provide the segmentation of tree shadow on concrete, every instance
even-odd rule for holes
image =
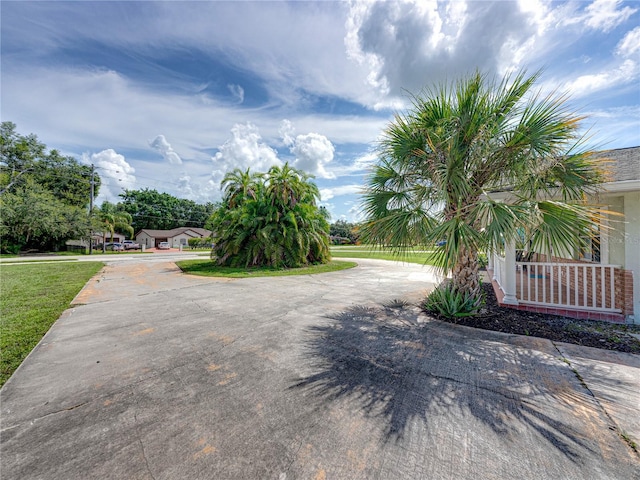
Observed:
[[[573,462],[579,463],[581,456],[592,452],[591,446],[584,439],[584,434],[548,408],[541,408],[550,401],[566,406],[581,400],[575,390],[577,382],[571,371],[558,360],[538,352],[500,342],[492,332],[470,333],[463,328],[437,321],[418,323],[420,312],[399,302],[377,307],[356,306],[331,317],[332,323],[311,328],[306,353],[317,373],[296,380],[292,388],[313,393],[322,403],[346,399],[354,401],[365,415],[383,419],[385,423],[385,441],[402,439],[408,426],[416,419],[423,420],[428,427],[430,417],[465,411],[500,435],[519,435],[523,429],[533,429]],[[559,375],[563,377],[557,382],[553,379]]]

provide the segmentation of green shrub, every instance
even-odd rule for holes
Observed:
[[[207,249],[211,248],[212,242],[212,237],[207,237],[203,238],[188,238],[188,246],[192,249]]]
[[[479,253],[478,256],[478,265],[480,269],[486,269],[488,265],[488,261],[487,254],[485,253]]]
[[[21,251],[22,245],[23,244],[17,244],[9,242],[3,239],[0,242],[0,253],[15,254],[13,255],[17,254]]]
[[[427,296],[423,305],[424,310],[451,319],[468,316],[472,316],[477,314],[482,304],[482,299],[474,297],[468,294],[463,294],[455,290],[451,281],[445,281]]]
[[[236,169],[224,177],[221,187],[225,194],[220,207],[216,210],[207,224],[214,232],[211,256],[219,266],[248,268],[255,267],[293,268],[330,262],[331,256],[329,250],[329,225],[326,219],[326,212],[317,206],[320,196],[319,190],[306,173],[286,165],[280,167],[274,166],[266,173],[252,174],[249,170],[243,171]]]
[[[342,245],[351,244],[352,242],[350,238],[337,236],[330,236],[330,240],[331,244],[336,245]]]

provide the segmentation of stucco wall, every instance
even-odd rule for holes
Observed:
[[[631,192],[624,194],[625,220],[625,235],[624,239],[625,263],[625,269],[633,271],[634,308],[635,322],[640,324],[640,192]]]
[[[194,237],[184,234],[185,233],[172,237],[169,239],[170,243],[173,248],[178,248],[181,244],[181,239],[184,239],[184,243],[182,243],[183,247],[188,245],[188,239]]]
[[[145,246],[147,248],[151,248],[155,247],[155,242],[154,238],[150,236],[143,232],[140,232],[136,237],[136,242],[140,244],[141,246]]]
[[[603,236],[603,263],[625,266],[626,248],[625,236],[626,228],[626,221],[623,215],[625,203],[624,196],[618,196],[614,197],[610,197],[606,199],[607,209],[613,212],[621,214],[620,216],[614,215],[609,215],[608,228]]]

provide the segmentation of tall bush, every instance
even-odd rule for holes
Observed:
[[[318,207],[319,191],[308,175],[286,164],[282,167],[274,166],[265,174],[252,174],[249,170],[243,171],[237,169],[227,174],[221,184],[224,194],[222,205],[215,213],[208,224],[213,231],[212,259],[219,265],[239,267],[270,266],[280,268],[289,268],[329,262],[329,225],[324,214]]]

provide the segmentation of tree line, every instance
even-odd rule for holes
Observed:
[[[86,237],[91,227],[91,220],[88,214],[92,176],[91,166],[82,165],[72,157],[62,155],[56,150],[49,150],[34,134],[22,135],[16,131],[16,125],[11,122],[3,122],[0,126],[0,207],[1,211],[0,232],[0,246],[2,251],[14,253],[24,249],[57,250],[67,239]],[[100,178],[96,174],[93,179],[95,192],[100,190]]]

